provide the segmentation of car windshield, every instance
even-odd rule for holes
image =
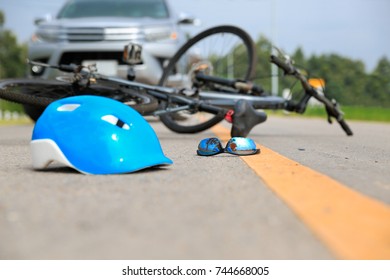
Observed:
[[[73,0],[67,2],[63,8],[62,8],[56,18],[72,18],[95,17],[121,17],[140,18],[144,17],[157,18],[169,18],[168,10],[164,1],[165,0]]]

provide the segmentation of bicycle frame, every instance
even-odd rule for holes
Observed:
[[[273,96],[256,96],[245,94],[216,92],[210,91],[200,91],[198,94],[200,100],[211,106],[217,106],[230,109],[234,108],[235,105],[238,100],[245,100],[251,103],[252,106],[256,109],[285,109],[289,101],[281,97]],[[180,91],[174,88],[147,85],[145,84],[114,77],[109,77],[100,75],[99,79],[111,81],[122,84],[127,86],[146,90],[148,94],[165,101],[180,101],[188,103],[188,97],[179,98]],[[183,108],[180,110],[186,110],[189,108]],[[162,114],[163,112],[158,113]]]

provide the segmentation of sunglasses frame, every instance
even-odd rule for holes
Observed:
[[[234,155],[241,156],[254,155],[260,153],[260,149],[257,149],[255,143],[252,139],[248,138],[240,137],[234,137],[229,140],[223,149],[222,143],[220,139],[215,137],[210,138],[206,138],[200,141],[197,152],[198,156],[213,156],[222,153],[228,153]],[[244,150],[236,149],[240,144],[236,142],[242,142],[245,141],[248,146],[252,146],[251,148]],[[205,144],[207,148],[210,146],[213,148],[206,151],[201,145]]]

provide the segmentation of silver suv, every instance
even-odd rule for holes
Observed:
[[[143,46],[142,60],[144,64],[136,66],[137,80],[144,83],[155,84],[159,81],[165,61],[171,57],[187,38],[180,28],[180,24],[190,24],[195,22],[193,18],[176,16],[166,0],[68,0],[53,20],[36,20],[37,30],[28,45],[28,55],[29,59],[51,64],[89,64],[96,63],[99,72],[126,78],[128,66],[122,60],[122,54],[125,45],[130,42],[136,42]],[[30,76],[51,79],[58,75],[57,70],[32,67],[29,72]]]

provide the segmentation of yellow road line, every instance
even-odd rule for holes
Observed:
[[[328,247],[339,259],[390,259],[390,207],[380,202],[361,194],[322,174],[289,159],[263,146],[257,144],[261,151],[260,155],[241,157],[262,179],[268,187],[290,207],[297,215]],[[213,128],[213,133],[226,142],[230,137],[230,132],[219,124]]]

